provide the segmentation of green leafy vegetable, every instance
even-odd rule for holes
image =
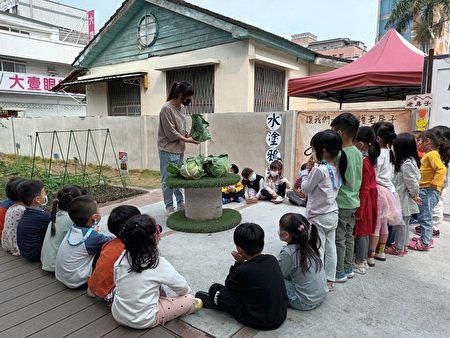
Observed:
[[[180,170],[181,166],[177,166],[171,163],[169,163],[167,167],[167,171],[172,175],[175,176],[179,176],[181,175]]]
[[[231,163],[229,162],[228,155],[224,154],[223,154],[219,156],[210,156],[205,159],[205,161],[204,168],[208,176],[215,177],[223,177],[227,175],[231,167]]]
[[[187,158],[185,162],[181,165],[180,171],[181,175],[187,179],[199,179],[205,175],[203,168],[203,163],[202,159],[198,158]]]
[[[211,139],[211,135],[208,129],[209,123],[205,120],[203,118],[200,114],[194,114],[190,117],[192,118],[192,123],[191,130],[189,136],[190,136],[195,140],[199,142],[203,142]]]

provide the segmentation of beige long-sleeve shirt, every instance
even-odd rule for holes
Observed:
[[[159,150],[180,154],[185,152],[185,143],[178,138],[187,134],[186,129],[186,109],[182,104],[179,109],[173,105],[168,101],[162,106],[159,117],[158,139],[157,144]]]

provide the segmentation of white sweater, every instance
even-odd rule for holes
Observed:
[[[396,191],[394,185],[392,181],[393,177],[392,170],[392,165],[390,162],[390,154],[389,149],[385,148],[381,148],[381,153],[377,160],[376,167],[376,178],[377,184],[381,185],[385,187],[394,193]]]
[[[179,295],[185,295],[192,292],[187,282],[164,257],[159,256],[159,263],[156,268],[151,269],[147,269],[139,273],[135,272],[128,272],[130,265],[124,251],[115,264],[114,269],[114,279],[116,287],[114,293],[114,300],[112,306],[112,314],[114,318],[119,324],[138,329],[142,329],[151,327],[155,320],[159,307],[158,303],[160,295],[159,287],[163,284],[169,287]]]

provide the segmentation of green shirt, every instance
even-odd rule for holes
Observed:
[[[347,166],[345,174],[346,183],[342,185],[339,191],[337,198],[337,204],[340,209],[357,209],[360,205],[359,194],[359,190],[361,185],[362,177],[362,169],[363,157],[361,152],[354,146],[342,148],[347,157]]]

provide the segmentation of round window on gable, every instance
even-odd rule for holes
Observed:
[[[140,46],[144,47],[148,47],[153,44],[156,39],[157,31],[157,22],[155,17],[151,14],[147,14],[140,19],[138,26],[138,39]]]

